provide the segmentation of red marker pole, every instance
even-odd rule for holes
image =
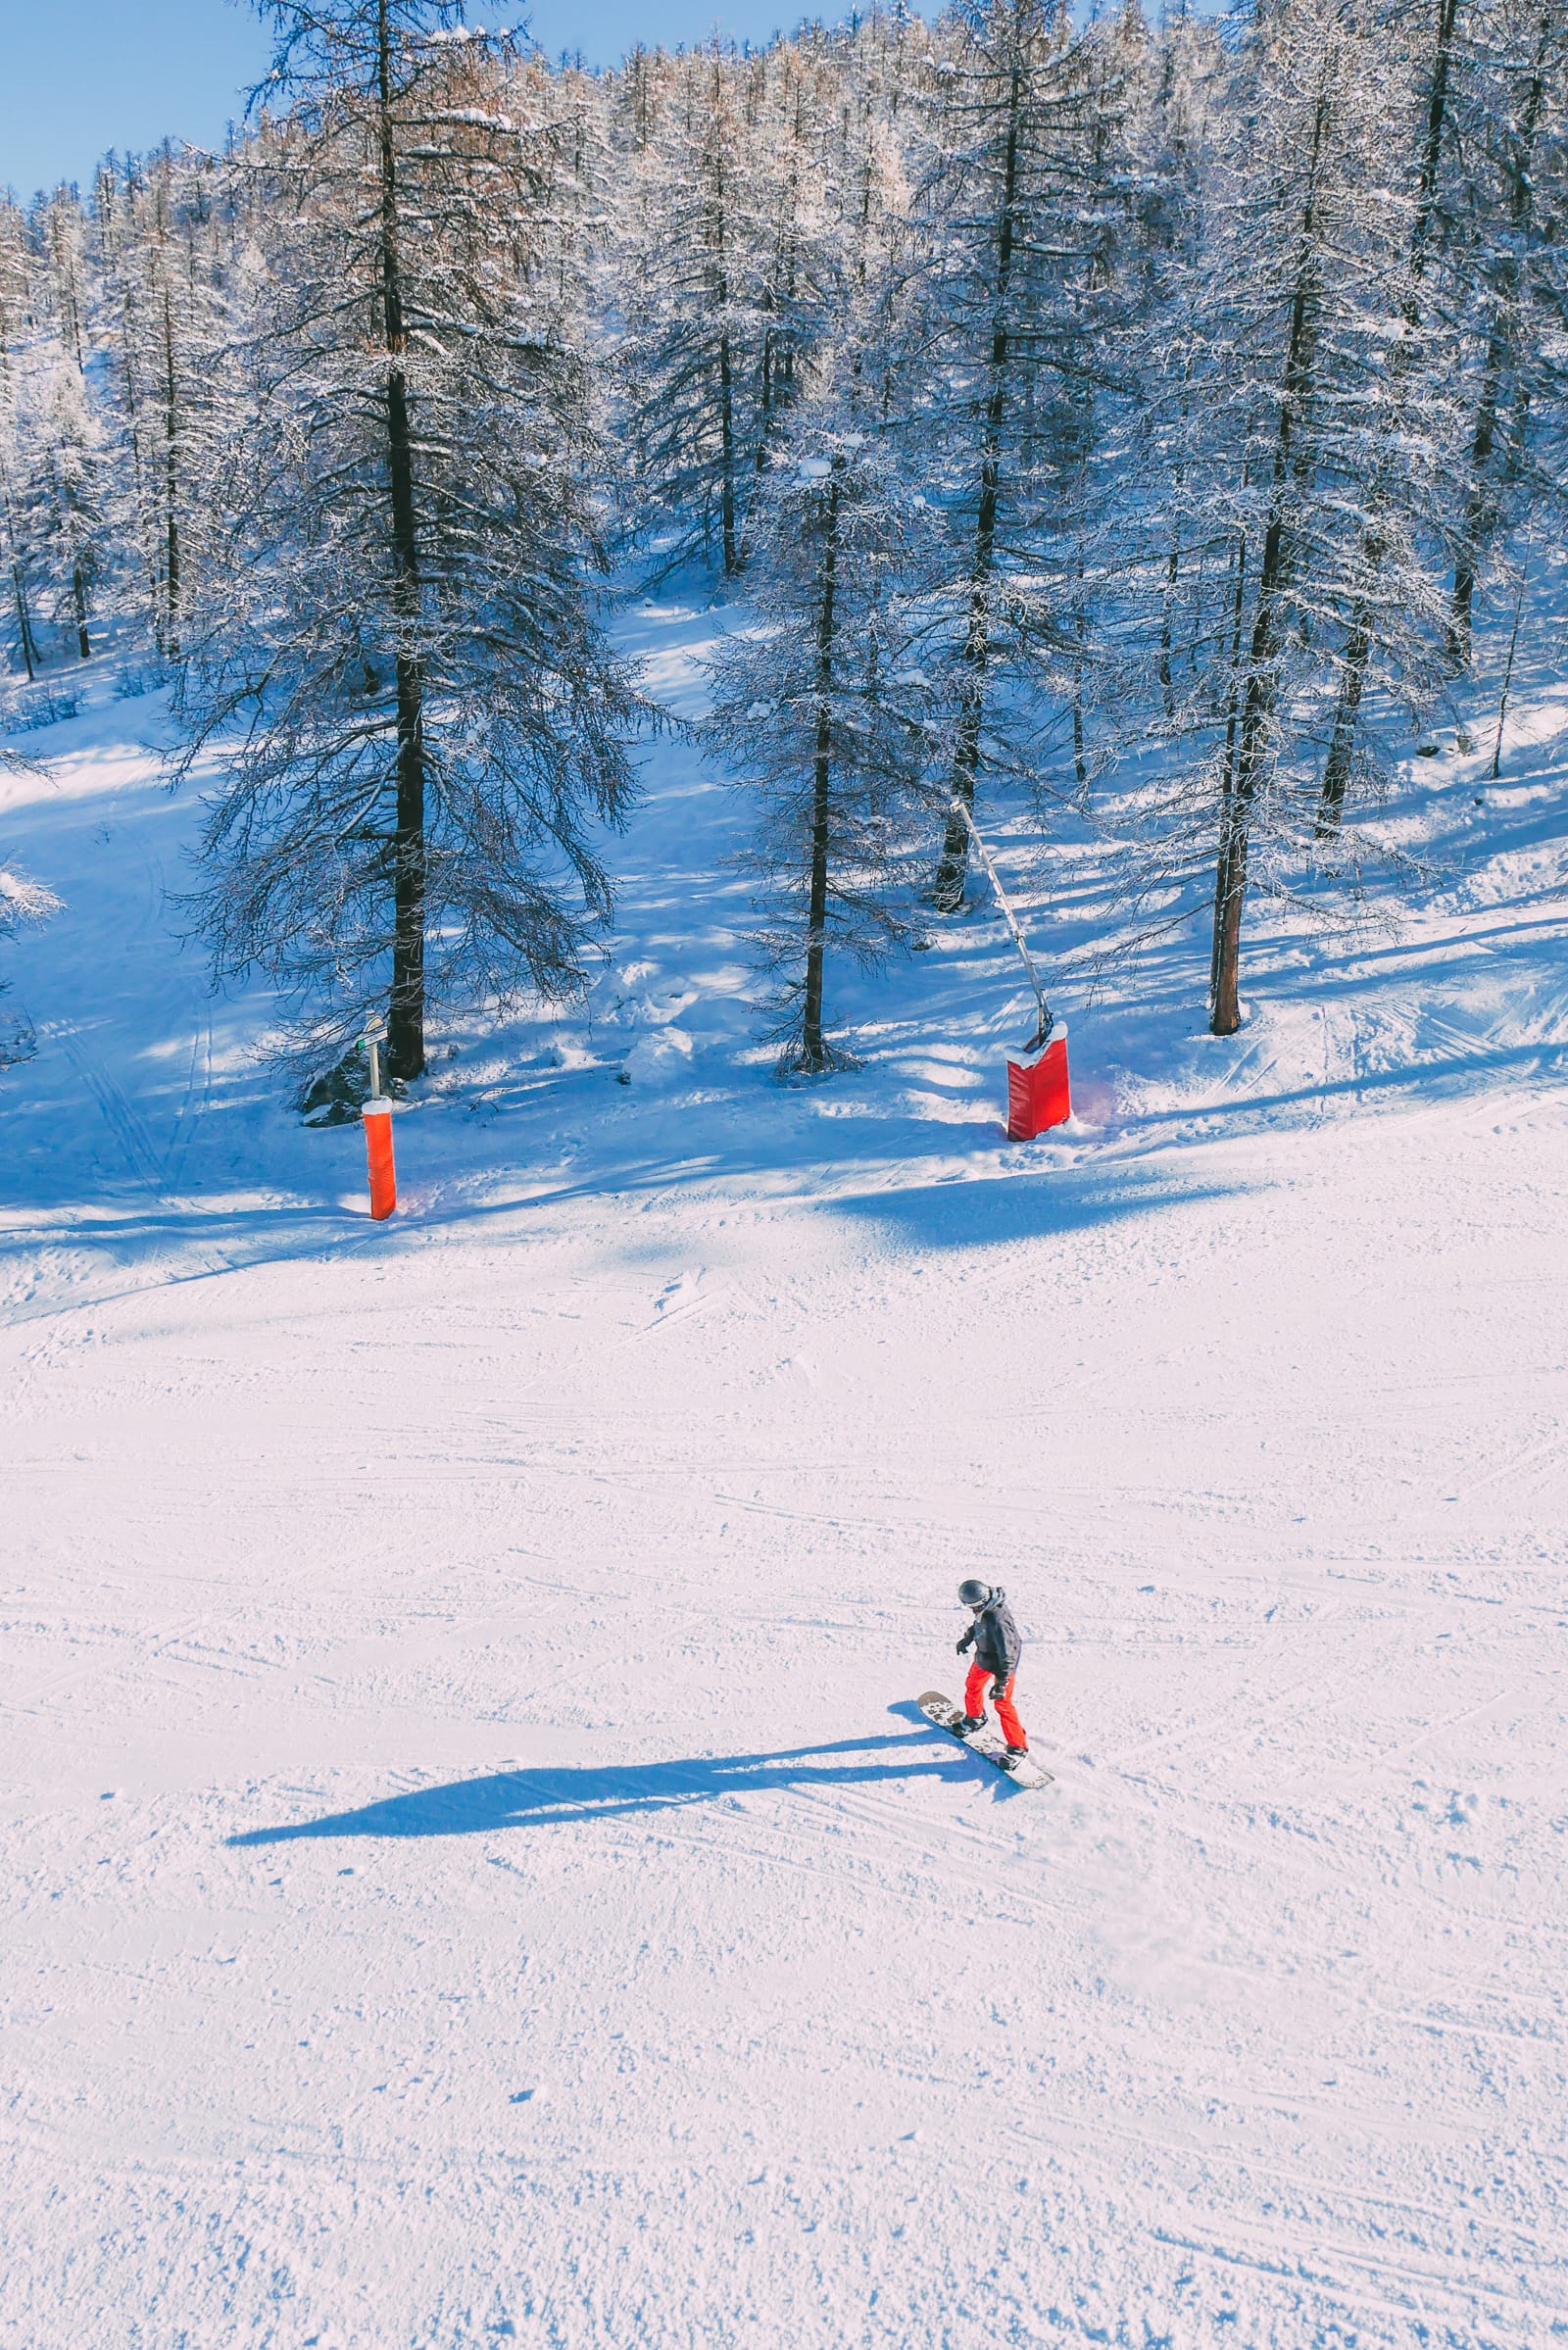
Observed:
[[[384,1220],[391,1216],[396,1206],[396,1182],[391,1127],[392,1102],[380,1094],[378,1045],[385,1032],[379,1020],[368,1024],[364,1040],[369,1055],[371,1092],[363,1108],[367,1148],[371,1219]]]

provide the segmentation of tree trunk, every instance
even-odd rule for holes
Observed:
[[[1162,692],[1165,716],[1168,723],[1174,720],[1175,709],[1171,663],[1172,632],[1172,609],[1178,580],[1180,548],[1179,534],[1173,528],[1167,563],[1166,584],[1162,607],[1157,673]]]
[[[756,458],[756,469],[760,473],[766,469],[768,455],[768,437],[771,425],[773,402],[773,333],[771,327],[764,331],[760,371],[760,425]]]
[[[994,561],[1009,344],[1005,313],[1013,247],[1022,67],[1015,62],[1012,70],[1004,161],[1003,205],[998,225],[998,255],[991,363],[992,383],[983,434],[981,483],[971,573],[969,616],[963,657],[965,665],[953,772],[953,795],[971,810],[974,803],[990,646],[989,586]],[[967,826],[956,811],[949,815],[933,895],[935,910],[950,913],[961,909],[966,879],[969,839]]]
[[[1240,712],[1240,646],[1245,602],[1248,544],[1245,532],[1238,541],[1230,663],[1231,681],[1227,701],[1227,721],[1225,755],[1221,785],[1221,853],[1217,861],[1214,922],[1211,940],[1209,995],[1211,1008],[1217,996],[1219,972],[1219,944],[1222,928],[1220,909],[1227,897],[1224,846],[1228,836],[1229,814],[1234,784],[1237,724]]]
[[[19,640],[28,681],[33,682],[39,662],[26,593],[24,562],[18,539],[8,478],[0,474],[0,498],[3,502],[7,538],[10,550],[10,566],[19,632]]]
[[[1348,788],[1370,642],[1363,612],[1358,605],[1347,645],[1346,661],[1325,766],[1315,831],[1317,839],[1334,838],[1340,830]]]
[[[112,239],[108,259],[120,281],[119,325],[119,357],[125,410],[138,552],[146,567],[153,641],[160,656],[167,652],[165,625],[158,591],[158,565],[150,552],[147,527],[148,504],[143,452],[143,431],[131,317],[129,281],[124,259],[126,241],[117,221],[108,220],[108,204],[113,201],[114,178],[106,173],[100,180],[100,202],[106,218],[106,232]]]
[[[1281,573],[1285,536],[1282,521],[1276,516],[1266,534],[1259,583],[1259,604],[1252,634],[1235,777],[1224,808],[1216,876],[1214,943],[1211,963],[1215,981],[1210,1026],[1215,1035],[1231,1035],[1240,1027],[1239,961],[1242,921],[1248,879],[1252,809],[1262,773],[1272,710],[1272,680],[1268,670],[1274,652],[1274,600]]]
[[[739,567],[736,519],[735,475],[735,439],[733,421],[733,370],[730,338],[726,327],[721,333],[719,347],[721,464],[721,524],[723,568],[726,577],[734,576]]]
[[[1551,12],[1542,12],[1536,59],[1509,176],[1510,244],[1498,270],[1471,457],[1469,482],[1450,605],[1446,657],[1457,674],[1469,668],[1472,654],[1474,599],[1479,568],[1494,520],[1494,498],[1490,473],[1508,377],[1517,364],[1520,253],[1530,223],[1534,149],[1545,97],[1544,62],[1552,27]]]
[[[1439,0],[1438,28],[1418,185],[1418,199],[1409,247],[1411,284],[1403,307],[1406,336],[1396,348],[1390,370],[1394,383],[1401,380],[1414,353],[1414,338],[1419,322],[1418,288],[1425,269],[1427,238],[1434,213],[1446,123],[1448,84],[1458,0]],[[1315,832],[1317,839],[1333,838],[1340,829],[1350,771],[1371,646],[1369,602],[1364,594],[1356,602],[1346,646],[1345,664],[1325,766]],[[1375,576],[1385,550],[1375,522],[1362,539],[1364,566]],[[1375,505],[1383,484],[1375,480],[1371,496]]]
[[[721,476],[720,493],[723,570],[726,578],[734,576],[739,568],[736,487],[736,439],[734,426],[733,357],[729,326],[726,206],[727,196],[721,157],[715,156],[713,183],[712,247],[716,260],[714,290],[719,326],[719,413]],[[715,121],[720,100],[720,67],[715,56],[714,73]]]
[[[1527,552],[1526,560],[1522,562],[1517,585],[1511,632],[1500,694],[1497,727],[1490,775],[1493,780],[1499,779],[1501,754],[1529,566]]]
[[[1470,668],[1473,640],[1473,610],[1481,551],[1489,532],[1491,503],[1489,475],[1494,449],[1505,356],[1505,339],[1500,325],[1495,325],[1490,337],[1475,428],[1470,451],[1470,467],[1459,554],[1456,558],[1446,651],[1448,664],[1457,676]]]
[[[1304,457],[1295,445],[1295,421],[1304,415],[1312,381],[1315,336],[1312,291],[1315,274],[1316,172],[1328,109],[1327,94],[1322,92],[1316,110],[1301,236],[1301,253],[1293,298],[1268,522],[1260,562],[1258,595],[1241,708],[1240,739],[1233,781],[1222,808],[1213,918],[1211,1033],[1230,1036],[1240,1027],[1239,958],[1253,809],[1263,776],[1273,706],[1277,602],[1290,551],[1283,508],[1287,487]]]
[[[796,252],[793,237],[788,248],[788,262],[785,273],[786,328],[783,361],[781,402],[786,405],[793,401],[795,392],[795,339],[794,309],[797,293]]]
[[[1086,736],[1083,684],[1087,628],[1087,617],[1083,599],[1085,571],[1083,535],[1080,523],[1075,552],[1076,591],[1073,613],[1076,648],[1073,666],[1072,720],[1075,777],[1080,794],[1086,790],[1089,778]],[[1087,499],[1087,458],[1079,468],[1078,503],[1081,518]],[[1087,452],[1087,431],[1083,447]]]
[[[831,729],[839,484],[830,484],[826,510],[822,578],[817,636],[818,661],[808,921],[804,1004],[802,1068],[818,1074],[829,1066],[823,1031],[823,984],[830,823]]]
[[[28,683],[34,680],[38,664],[28,606],[20,563],[14,559],[12,566],[13,586],[18,617],[19,637]]]
[[[166,644],[170,659],[179,660],[180,554],[178,522],[178,412],[171,305],[166,282],[163,306],[165,377],[165,516],[167,615]]]
[[[421,603],[411,431],[404,357],[406,346],[399,253],[396,160],[392,125],[389,0],[377,0],[381,205],[380,250],[386,353],[391,363],[387,377],[387,442],[391,507],[394,603],[401,637],[396,656],[397,809],[394,859],[394,936],[388,1028],[388,1073],[405,1083],[420,1076],[424,1067],[424,947],[426,881],[422,669],[413,641]]]
[[[79,659],[85,662],[92,657],[88,631],[86,586],[82,562],[78,556],[73,566],[73,599],[77,634]]]
[[[1210,1027],[1214,1035],[1233,1035],[1241,1023],[1239,993],[1239,954],[1250,838],[1247,817],[1238,813],[1234,793],[1227,800],[1222,820],[1221,844],[1216,869],[1211,963],[1213,986]]]
[[[1081,601],[1074,608],[1074,623],[1077,645],[1073,675],[1072,723],[1075,772],[1076,782],[1080,793],[1086,788],[1089,774],[1086,752],[1083,694],[1083,665],[1086,631],[1086,617]]]
[[[1174,720],[1175,705],[1171,658],[1173,642],[1173,611],[1180,571],[1181,540],[1179,522],[1172,526],[1162,606],[1157,676],[1162,690],[1164,712],[1168,724]],[[1185,388],[1178,413],[1184,434],[1190,414],[1190,403]],[[1179,492],[1185,480],[1185,465],[1178,459],[1173,467],[1173,483]],[[1184,370],[1184,387],[1190,371],[1190,364]]]

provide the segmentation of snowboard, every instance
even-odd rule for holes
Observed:
[[[956,1727],[964,1717],[959,1707],[939,1691],[926,1691],[917,1701],[921,1710],[933,1724],[954,1736],[961,1745],[990,1762],[1021,1787],[1041,1787],[1054,1784],[1053,1775],[1041,1768],[1030,1756],[1014,1757],[1009,1755],[1001,1735],[988,1721],[984,1728],[968,1736],[959,1735]]]

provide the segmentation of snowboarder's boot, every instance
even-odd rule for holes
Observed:
[[[984,1716],[962,1715],[951,1725],[956,1736],[968,1737],[984,1727]]]
[[[1028,1751],[1027,1745],[1008,1743],[1005,1750],[1008,1755],[1016,1758],[1020,1758],[1026,1755]]]

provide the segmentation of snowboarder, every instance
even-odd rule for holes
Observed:
[[[962,1582],[958,1594],[960,1603],[972,1610],[972,1624],[956,1645],[959,1656],[974,1647],[964,1692],[965,1716],[953,1726],[958,1736],[970,1736],[984,1725],[985,1681],[993,1681],[991,1695],[1008,1753],[1017,1757],[1027,1752],[1027,1735],[1011,1701],[1015,1676],[1021,1653],[1021,1638],[1003,1590],[972,1579]]]

